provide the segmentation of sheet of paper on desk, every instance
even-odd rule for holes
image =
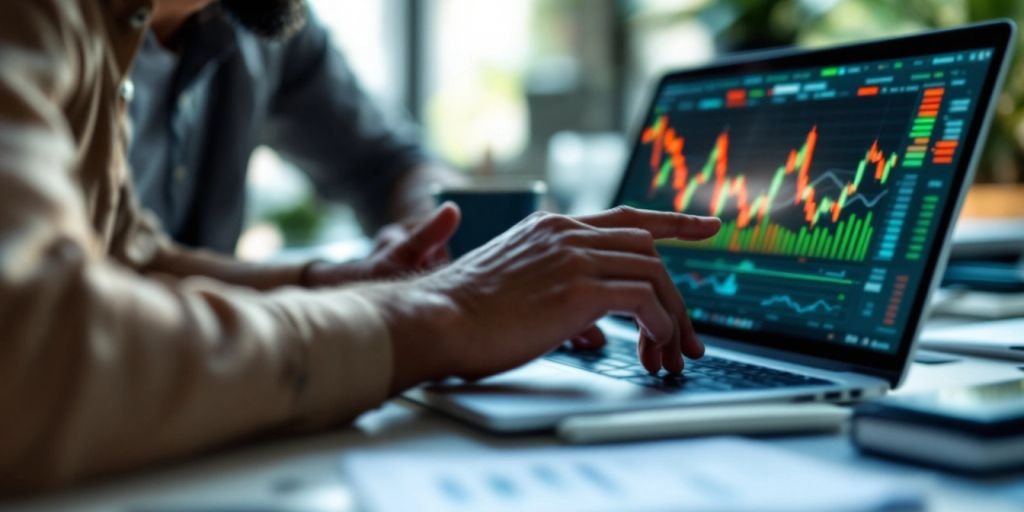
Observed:
[[[919,494],[904,482],[870,476],[753,441],[733,437],[592,447],[557,447],[455,454],[383,452],[354,453],[342,457],[342,468],[366,511],[423,510],[554,511],[582,510],[595,511],[641,510],[820,511],[920,510],[925,506]]]

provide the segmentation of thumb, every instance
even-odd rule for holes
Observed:
[[[454,234],[458,227],[461,219],[461,212],[453,202],[445,202],[432,213],[428,218],[415,228],[406,240],[396,248],[398,258],[403,262],[409,265],[418,265],[424,257],[439,247],[443,247]]]

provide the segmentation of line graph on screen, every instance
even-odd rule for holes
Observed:
[[[731,251],[855,261],[863,261],[874,232],[874,208],[887,194],[886,188],[898,163],[897,152],[884,150],[877,139],[866,145],[861,159],[852,163],[850,171],[830,169],[814,174],[815,155],[822,142],[818,127],[814,124],[808,128],[801,143],[780,154],[774,172],[763,173],[769,180],[758,180],[730,168],[730,152],[734,150],[728,128],[719,132],[700,167],[692,167],[687,155],[686,138],[671,126],[667,115],[660,115],[641,132],[641,144],[650,151],[649,164],[651,172],[647,196],[652,202],[666,197],[674,210],[722,217],[724,225],[720,234],[704,242],[668,242],[673,244]]]

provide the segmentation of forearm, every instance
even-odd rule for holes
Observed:
[[[193,276],[203,276],[226,283],[265,291],[286,286],[306,286],[305,278],[308,262],[293,264],[273,264],[244,262],[233,258],[220,255],[207,251],[187,249],[176,245],[168,245],[160,249],[156,254],[141,270],[144,274],[156,276],[169,276],[176,279],[181,279]]]
[[[311,262],[295,264],[269,264],[244,262],[210,252],[185,248],[167,241],[140,269],[144,273],[154,275],[164,275],[179,279],[194,276],[203,276],[227,283],[265,291],[285,286],[308,286],[313,283],[308,279]],[[422,220],[432,212],[435,206],[431,191],[432,184],[457,185],[466,182],[466,178],[453,169],[438,165],[424,164],[408,171],[396,182],[390,195],[389,217],[395,222],[406,220]],[[351,281],[373,277],[361,269],[353,267]],[[143,232],[135,236],[150,236]]]

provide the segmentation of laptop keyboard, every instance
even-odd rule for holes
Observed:
[[[649,374],[638,361],[635,343],[624,340],[609,339],[604,349],[585,351],[561,348],[546,355],[546,359],[602,375],[667,392],[687,391],[712,392],[755,389],[827,385],[833,383],[823,379],[712,356],[706,356],[697,360],[687,360],[683,375],[672,375],[663,371],[656,375]]]

